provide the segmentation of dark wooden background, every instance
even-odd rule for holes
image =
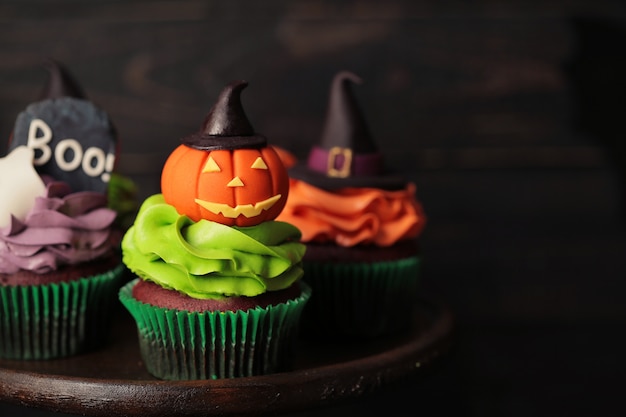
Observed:
[[[241,98],[254,127],[275,143],[303,157],[320,132],[330,79],[339,70],[350,69],[365,80],[355,91],[388,162],[414,179],[430,221],[421,240],[424,254],[423,289],[451,304],[458,322],[457,346],[432,374],[354,403],[302,415],[427,416],[624,416],[626,301],[626,144],[626,2],[615,0],[553,2],[475,0],[462,2],[295,0],[206,2],[200,1],[85,1],[1,0],[0,5],[0,137],[8,139],[16,114],[37,97],[46,77],[40,63],[48,55],[66,64],[80,81],[89,98],[108,111],[119,130],[122,149],[118,169],[139,183],[141,198],[158,191],[160,167],[181,136],[196,130],[222,87],[233,78],[250,81]],[[0,414],[45,416],[43,411],[0,404]]]

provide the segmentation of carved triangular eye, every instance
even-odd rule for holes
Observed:
[[[261,157],[257,157],[257,158],[253,163],[251,166],[251,168],[256,169],[263,169],[267,170],[268,168],[266,164],[262,158]]]
[[[202,171],[203,173],[212,172],[221,172],[220,168],[212,157],[210,156],[207,161]]]

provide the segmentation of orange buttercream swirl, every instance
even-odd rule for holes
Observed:
[[[291,179],[288,199],[285,207],[277,219],[293,224],[302,231],[302,242],[333,242],[341,246],[348,247],[364,244],[374,244],[382,247],[390,246],[399,241],[415,238],[421,233],[426,220],[422,206],[416,199],[416,187],[414,183],[409,183],[404,190],[390,191],[372,188],[345,188],[331,192],[313,186],[302,181]]]

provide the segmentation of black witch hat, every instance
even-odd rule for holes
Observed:
[[[81,86],[65,65],[64,65],[52,58],[48,58],[44,61],[43,66],[48,72],[48,78],[39,96],[39,100],[67,98],[83,100],[88,100]],[[117,137],[117,129],[113,123],[109,120],[111,130],[113,135]]]
[[[207,115],[200,130],[181,139],[182,143],[193,148],[203,150],[213,150],[226,149],[230,150],[246,148],[262,148],[268,145],[265,136],[256,134],[243,109],[240,98],[241,92],[248,84],[246,81],[240,80],[232,82],[223,89],[216,102]]]
[[[360,83],[361,79],[351,72],[343,71],[335,75],[331,85],[325,125],[318,145],[312,147],[306,163],[298,163],[289,170],[290,176],[326,190],[332,190],[348,187],[370,187],[390,190],[401,189],[406,186],[406,179],[399,175],[386,171],[383,162],[383,156],[376,147],[362,113],[352,93],[351,83]]]
[[[82,88],[66,68],[58,62],[52,59],[47,59],[43,66],[48,72],[48,79],[40,95],[40,99],[54,99],[64,97],[69,97],[81,99],[87,99]]]

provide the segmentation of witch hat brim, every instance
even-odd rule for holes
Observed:
[[[407,181],[404,176],[390,172],[374,176],[353,176],[341,178],[329,176],[323,173],[311,170],[304,164],[297,164],[288,170],[291,178],[302,181],[322,189],[330,191],[346,188],[375,188],[392,191],[395,190],[400,190],[406,187]]]

